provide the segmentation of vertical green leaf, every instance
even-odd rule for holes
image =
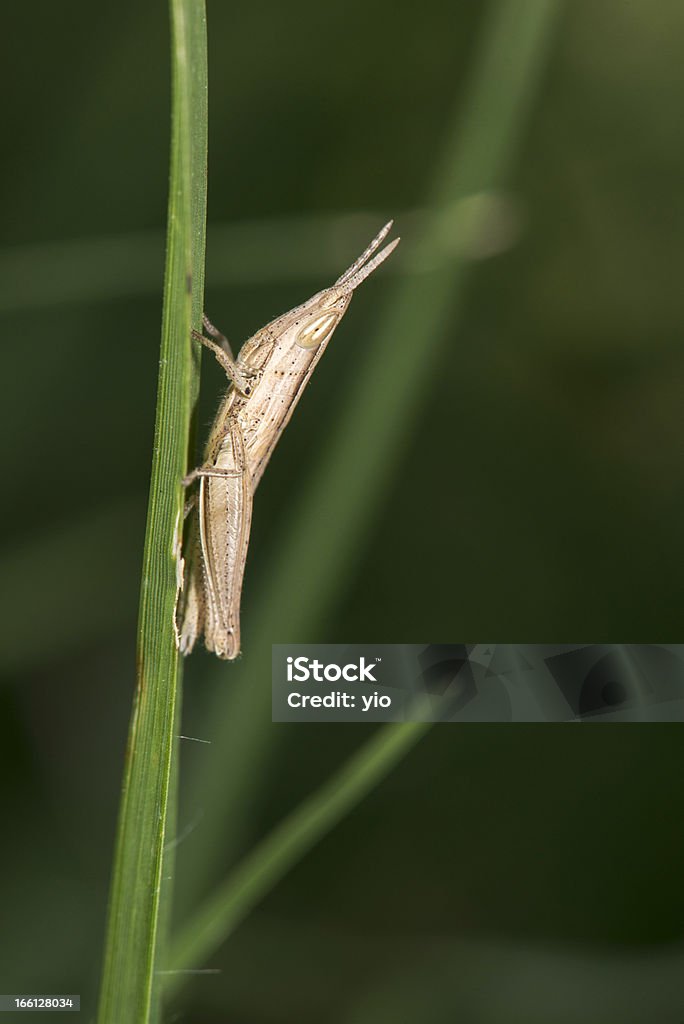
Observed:
[[[153,455],[139,617],[137,686],[128,742],[114,864],[98,1021],[102,1024],[143,1024],[159,1014],[154,969],[159,961],[168,909],[168,887],[161,882],[170,872],[170,856],[164,852],[175,827],[175,739],[180,709],[181,672],[175,642],[173,617],[177,583],[176,545],[181,526],[184,498],[180,482],[186,470],[190,424],[198,389],[197,354],[191,342],[191,328],[200,326],[203,297],[206,197],[207,103],[206,21],[203,0],[171,0],[172,52],[172,124],[167,242],[161,345]]]

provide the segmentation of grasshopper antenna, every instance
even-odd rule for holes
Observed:
[[[343,291],[353,291],[389,256],[399,243],[400,238],[397,238],[380,251],[372,260],[363,266],[351,277],[346,277],[342,285]]]
[[[390,220],[375,237],[361,255],[341,276],[335,283],[335,286],[345,285],[360,269],[378,248],[393,226],[393,220]]]

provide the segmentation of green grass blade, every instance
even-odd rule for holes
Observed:
[[[310,849],[369,792],[378,784],[418,741],[429,728],[428,723],[404,723],[383,727],[329,780],[307,799],[255,848],[226,881],[197,912],[188,926],[181,932],[171,948],[169,970],[181,970],[189,965],[200,964],[237,926],[250,910],[283,876]],[[169,977],[168,990],[176,989],[183,979],[183,974]]]
[[[419,244],[405,237],[399,250],[416,265],[416,273],[388,286],[388,301],[376,335],[345,389],[336,428],[309,480],[299,490],[268,571],[268,581],[251,611],[246,608],[243,627],[244,659],[237,670],[237,687],[217,687],[202,735],[212,736],[212,744],[193,777],[189,805],[211,807],[200,834],[184,852],[184,870],[191,878],[192,893],[201,892],[235,850],[227,845],[243,841],[251,805],[265,775],[273,742],[270,712],[271,641],[316,639],[316,626],[330,610],[363,549],[377,509],[401,461],[412,427],[429,398],[430,382],[440,370],[440,351],[460,314],[460,299],[469,265],[458,237],[476,205],[471,198],[504,185],[524,133],[529,110],[550,48],[561,0],[498,0],[492,5],[466,94],[446,134],[444,154],[427,192],[431,213]],[[230,838],[225,835],[224,821],[230,820]],[[330,522],[335,521],[334,541],[330,535]]]
[[[0,247],[0,313],[79,303],[104,301],[125,296],[156,294],[158,287],[158,255],[162,233],[152,230],[129,233]],[[335,275],[360,237],[371,236],[385,212],[310,213],[264,218],[211,225],[207,232],[212,259],[207,278],[207,286],[265,285],[290,280],[310,280],[323,271]],[[420,218],[421,211],[406,211],[401,220]],[[397,272],[393,260],[384,272]]]
[[[164,851],[170,822],[173,828],[172,762],[179,709],[180,671],[174,636],[173,617],[176,588],[175,534],[182,519],[183,497],[180,481],[186,469],[189,430],[198,384],[189,330],[200,325],[202,305],[206,196],[206,30],[203,0],[171,0],[173,93],[170,186],[162,332],[154,447],[141,594],[138,645],[138,679],[127,752],[111,891],[98,1024],[136,1024],[152,1020],[155,970],[163,940],[159,927],[162,879],[168,867]]]

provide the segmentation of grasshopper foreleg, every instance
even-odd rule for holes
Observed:
[[[219,342],[222,348],[229,357],[234,364],[235,360],[231,346],[226,336],[211,322],[205,312],[202,319],[203,327],[212,338]]]
[[[251,394],[251,389],[254,379],[258,375],[258,371],[251,371],[239,365],[233,356],[231,348],[227,339],[211,322],[204,313],[203,318],[203,326],[212,337],[208,338],[200,332],[192,330],[193,338],[211,350],[220,365],[237,390],[243,395],[247,397]]]

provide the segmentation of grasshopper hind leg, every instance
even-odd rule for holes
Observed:
[[[191,499],[186,506],[186,515],[194,510],[190,528],[186,550],[186,563],[183,584],[179,597],[176,618],[179,650],[184,655],[190,654],[205,628],[205,605],[204,582],[202,576],[202,562],[198,528],[198,519],[195,500]]]
[[[204,609],[202,621],[205,647],[222,658],[233,661],[240,654],[240,601],[251,523],[253,492],[251,479],[246,463],[244,441],[239,423],[231,421],[211,469],[201,471],[199,507],[199,540],[201,552]]]

